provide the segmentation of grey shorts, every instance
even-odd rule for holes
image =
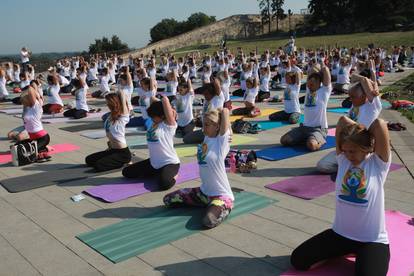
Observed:
[[[304,144],[311,138],[315,139],[319,144],[324,144],[326,143],[327,129],[319,127],[311,127],[303,126],[302,124],[298,127],[293,129],[286,134],[291,137],[292,141],[292,144],[295,145],[300,144]]]

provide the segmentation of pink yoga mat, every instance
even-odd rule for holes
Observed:
[[[93,118],[98,118],[102,117],[105,113],[106,112],[99,112],[95,113],[88,113],[87,117],[80,119],[76,119],[65,117],[63,117],[63,115],[58,116],[60,117],[42,119],[42,122],[45,123],[55,123],[71,121],[80,121],[84,119]]]
[[[98,198],[110,203],[116,202],[130,197],[136,196],[150,192],[157,191],[159,186],[152,180],[137,180],[133,183],[127,183],[111,184],[98,186],[85,190],[84,193],[88,194],[93,197]],[[193,162],[185,164],[181,164],[178,177],[175,184],[180,184],[191,180],[199,178],[199,168],[197,162]]]
[[[50,151],[49,154],[54,154],[72,151],[79,150],[80,148],[81,147],[71,144],[58,144],[51,146],[53,149],[53,151]],[[7,154],[0,154],[0,164],[8,163],[12,161],[12,157],[10,153],[5,153]]]
[[[269,189],[274,190],[307,200],[319,197],[335,190],[335,184],[331,179],[331,175],[312,174],[314,175],[308,175],[298,176],[286,179],[276,183],[266,185],[265,187]],[[390,167],[390,171],[398,170],[404,166],[397,164],[392,163]]]
[[[386,226],[389,238],[390,244],[391,257],[389,265],[388,276],[408,276],[414,272],[414,218],[397,211],[386,211]],[[342,258],[330,261],[312,270],[304,272],[291,269],[281,274],[283,276],[350,276],[354,275],[354,259]]]
[[[336,134],[336,128],[331,128],[329,129],[328,130],[328,131],[327,135],[330,136],[335,136]]]

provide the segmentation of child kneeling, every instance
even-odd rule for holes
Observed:
[[[165,196],[163,200],[166,206],[172,207],[195,206],[207,207],[206,213],[202,221],[203,225],[209,228],[214,228],[227,218],[230,213],[233,206],[234,197],[227,177],[224,160],[230,148],[229,141],[230,130],[229,111],[225,107],[222,111],[216,110],[211,110],[204,115],[204,120],[203,131],[205,135],[204,142],[198,146],[197,157],[200,170],[201,186],[196,188],[187,188],[176,191]]]

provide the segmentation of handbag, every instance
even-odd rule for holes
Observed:
[[[21,166],[29,164],[35,162],[37,159],[38,152],[37,141],[31,141],[26,143],[20,144],[16,144],[10,147],[10,149],[12,156],[12,162],[14,166]]]

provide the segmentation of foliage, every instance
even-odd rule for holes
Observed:
[[[95,39],[95,42],[89,45],[89,54],[103,53],[106,52],[119,52],[124,50],[128,50],[128,46],[127,44],[122,42],[118,36],[114,35],[109,40],[106,36],[101,39]]]

